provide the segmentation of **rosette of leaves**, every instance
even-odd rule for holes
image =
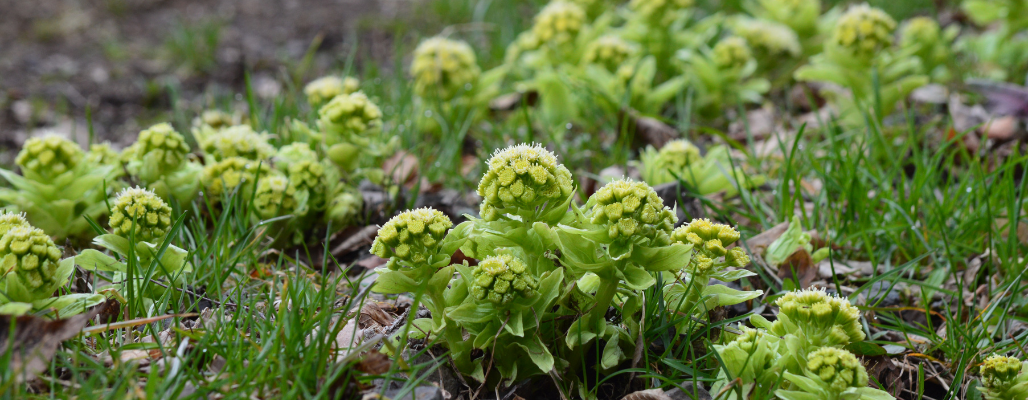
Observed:
[[[116,179],[120,170],[113,165],[98,165],[87,161],[85,154],[77,144],[61,137],[53,135],[28,139],[14,161],[21,169],[21,175],[0,168],[0,175],[11,184],[11,188],[0,188],[0,205],[8,205],[26,214],[28,221],[59,240],[87,235],[91,231],[86,217],[96,220],[107,212],[105,187]]]
[[[689,260],[692,250],[692,245],[671,242],[670,234],[677,218],[674,212],[663,204],[663,200],[646,184],[625,179],[608,183],[591,196],[582,209],[573,206],[575,221],[560,224],[553,230],[552,241],[557,242],[561,251],[561,262],[579,278],[589,273],[596,275],[600,282],[594,296],[594,302],[589,313],[575,322],[566,339],[568,345],[573,348],[580,343],[585,343],[597,337],[605,337],[617,331],[608,329],[604,316],[622,284],[630,290],[641,290],[651,286],[656,282],[651,272],[681,269]]]
[[[927,17],[917,17],[909,19],[902,25],[899,35],[901,48],[916,48],[914,55],[919,58],[924,70],[933,80],[943,82],[951,78],[948,67],[953,61],[953,55],[951,48],[956,37],[959,33],[959,28],[955,25],[943,30],[934,19]]]
[[[810,234],[804,231],[798,216],[793,216],[786,231],[768,246],[764,258],[770,266],[776,268],[785,263],[788,258],[798,251],[804,251],[811,255],[813,264],[817,264],[828,256],[829,248],[823,248],[815,251],[811,242],[812,238]]]
[[[536,313],[551,309],[559,294],[563,276],[561,269],[546,272],[537,278],[525,260],[517,255],[518,251],[504,248],[498,255],[484,257],[476,267],[456,266],[461,278],[459,287],[451,290],[451,295],[456,297],[468,293],[461,304],[446,308],[446,316],[470,334],[469,343],[472,348],[492,352],[493,364],[505,381],[512,381],[520,377],[549,372],[554,366],[555,359],[538,333],[540,321]],[[464,367],[464,372],[481,381],[485,381],[481,364],[482,358]]]
[[[776,364],[779,357],[778,349],[780,343],[779,339],[760,330],[739,326],[741,333],[728,343],[713,346],[722,364],[716,380],[710,389],[716,393],[726,393],[725,400],[742,400],[751,398],[752,393],[769,393],[777,386],[780,374]],[[731,389],[726,389],[737,378],[741,384],[734,385]]]
[[[685,89],[689,82],[686,77],[677,76],[657,84],[657,67],[656,57],[647,56],[634,63],[628,61],[611,73],[605,66],[591,63],[585,65],[583,77],[604,112],[610,115],[616,115],[625,110],[631,110],[639,114],[649,116],[658,116],[669,101]]]
[[[750,259],[742,247],[727,248],[740,239],[740,233],[730,225],[712,223],[706,219],[694,219],[688,224],[675,229],[670,236],[673,242],[691,245],[693,252],[687,266],[679,271],[677,278],[669,276],[671,284],[664,287],[665,301],[669,308],[688,315],[698,314],[704,316],[707,311],[719,306],[728,306],[738,304],[763,295],[762,290],[748,291],[736,290],[723,285],[709,285],[711,278],[726,282],[732,282],[755,274],[743,268],[749,263]],[[683,320],[683,330],[693,323],[689,320]]]
[[[93,249],[84,250],[74,258],[74,263],[85,269],[111,275],[105,278],[110,282],[117,282],[102,290],[122,298],[135,298],[128,293],[135,293],[142,302],[142,309],[136,309],[136,314],[151,316],[164,311],[154,309],[155,301],[165,297],[178,298],[182,293],[174,288],[181,288],[193,268],[188,261],[188,251],[171,244],[171,234],[182,222],[172,220],[172,210],[161,198],[151,191],[138,187],[122,191],[111,204],[112,214],[109,223],[110,233],[95,237],[92,243],[109,251],[114,257]],[[152,281],[163,282],[159,286]]]
[[[894,400],[895,398],[883,391],[868,387],[869,378],[865,368],[853,354],[845,350],[832,347],[823,347],[808,354],[806,363],[802,375],[784,371],[784,377],[796,390],[788,390],[780,389],[774,393],[782,400]]]
[[[200,144],[208,163],[212,163],[234,157],[238,157],[256,161],[268,159],[275,155],[276,151],[274,147],[269,144],[266,135],[256,132],[248,125],[235,125],[221,130],[205,138]]]
[[[129,175],[164,199],[174,198],[181,204],[186,204],[192,201],[199,191],[202,168],[198,163],[189,160],[190,149],[183,136],[176,132],[169,123],[160,123],[140,132],[136,142],[125,151],[124,157]]]
[[[326,76],[314,80],[308,83],[303,90],[308,102],[314,110],[316,110],[335,97],[341,95],[347,95],[355,92],[359,90],[360,82],[355,78],[349,77],[341,78],[337,76]]]
[[[744,102],[752,103],[759,102],[764,94],[770,89],[770,84],[766,79],[754,76],[758,64],[745,40],[735,35],[718,41],[713,48],[702,47],[697,51],[686,49],[678,52],[677,58],[682,64],[686,73],[693,78],[691,82],[696,91],[697,104],[704,112],[711,113]]]
[[[1003,356],[994,354],[986,359],[980,367],[980,390],[985,400],[1028,399],[1028,369],[1018,358]]]
[[[821,17],[821,0],[758,0],[751,3],[746,3],[747,12],[759,18],[783,24],[793,30],[798,38],[819,40],[819,17]]]
[[[861,113],[865,110],[874,110],[873,116],[879,121],[894,109],[897,103],[915,89],[928,83],[928,77],[918,73],[922,69],[919,58],[915,56],[917,47],[892,49],[893,31],[896,27],[896,22],[882,10],[863,4],[852,7],[839,18],[830,37],[826,39],[823,53],[811,58],[811,63],[796,70],[794,77],[799,81],[831,82],[849,90],[850,94],[836,93],[834,100],[851,123],[864,123]]]
[[[798,374],[807,362],[806,355],[822,347],[844,348],[852,343],[864,341],[865,335],[859,317],[859,310],[844,298],[827,294],[824,290],[810,289],[790,292],[779,298],[775,303],[779,308],[777,319],[772,323],[759,316],[751,316],[751,323],[756,327],[766,329],[769,333],[783,338],[782,365],[785,370]]]
[[[691,190],[701,195],[707,195],[723,192],[726,199],[738,194],[740,189],[750,189],[762,184],[767,180],[764,175],[747,173],[741,164],[732,160],[727,146],[715,146],[709,149],[706,155],[701,155],[699,149],[686,139],[677,139],[667,143],[659,150],[649,146],[640,153],[640,159],[637,165],[644,181],[652,185],[657,185],[678,181],[685,183]]]
[[[28,221],[20,214],[0,212],[0,314],[22,315],[34,310],[52,312],[57,317],[62,318],[83,312],[87,308],[104,302],[103,295],[87,294],[71,294],[53,297],[57,290],[68,283],[74,271],[74,259],[61,259],[62,252],[45,232],[30,225]]]
[[[803,51],[802,45],[796,33],[786,25],[774,21],[739,16],[728,21],[733,33],[744,39],[752,51],[758,66],[758,72],[773,72],[780,67],[787,67],[800,57]]]
[[[273,174],[271,167],[265,161],[255,161],[239,157],[231,157],[206,166],[201,176],[201,181],[204,186],[206,195],[215,202],[221,201],[223,196],[231,195],[234,189],[244,199],[249,199],[258,180]]]
[[[319,109],[318,125],[321,131],[320,139],[324,146],[328,158],[344,171],[351,172],[359,167],[362,156],[380,157],[390,154],[398,144],[398,137],[394,137],[387,142],[381,139],[382,111],[362,92],[358,91],[347,95],[338,95]]]

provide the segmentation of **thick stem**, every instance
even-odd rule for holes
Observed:
[[[599,325],[604,319],[607,311],[617,291],[620,280],[616,278],[611,277],[603,280],[595,296],[596,301],[594,306],[586,317],[584,322],[588,323],[588,327]]]

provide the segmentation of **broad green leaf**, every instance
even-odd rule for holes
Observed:
[[[123,263],[99,251],[92,249],[86,249],[74,258],[75,264],[87,270],[98,271],[109,271],[126,272],[126,265]]]
[[[418,285],[416,282],[401,271],[395,271],[387,270],[385,271],[379,271],[380,274],[376,280],[371,290],[377,293],[388,294],[396,294],[408,292],[416,292],[418,289]]]
[[[759,290],[751,291],[742,291],[730,288],[723,285],[709,285],[704,288],[702,296],[714,296],[717,300],[717,305],[724,306],[728,306],[738,304],[758,297],[762,295],[763,291]]]

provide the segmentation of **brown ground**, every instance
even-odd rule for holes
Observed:
[[[390,26],[375,21],[389,21],[413,5],[407,0],[0,0],[0,151],[0,164],[8,164],[11,151],[42,126],[86,140],[85,109],[91,108],[97,137],[118,142],[131,141],[143,125],[170,118],[171,87],[184,100],[189,115],[179,115],[180,121],[191,117],[211,100],[202,94],[243,92],[245,71],[250,70],[257,95],[275,96],[294,69],[317,36],[323,37],[307,79],[342,65],[356,40],[362,55],[381,60],[392,56]],[[205,37],[217,37],[217,45],[210,51],[205,51]],[[216,36],[203,34],[220,27]],[[169,45],[177,36],[179,45]],[[195,39],[181,39],[191,34]]]

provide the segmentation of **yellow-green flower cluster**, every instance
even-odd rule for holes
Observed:
[[[629,7],[632,11],[648,18],[655,17],[663,17],[677,11],[690,7],[694,4],[694,0],[630,0]]]
[[[830,346],[842,347],[852,343],[864,340],[865,336],[859,321],[859,310],[846,299],[827,294],[824,290],[811,289],[791,292],[778,299],[775,304],[780,308],[778,319],[772,325],[772,333],[781,336],[794,332],[815,347]]]
[[[737,247],[727,250],[725,249],[740,238],[740,233],[733,227],[729,225],[711,223],[708,219],[693,219],[689,224],[675,229],[671,235],[671,242],[692,244],[694,253],[690,261],[688,272],[702,274],[708,272],[712,272],[714,268],[726,266],[741,268],[748,264],[750,260],[744,249]],[[724,256],[724,263],[718,260]]]
[[[196,128],[203,126],[209,127],[215,131],[246,123],[245,118],[219,110],[207,110],[202,112],[200,116],[196,117],[193,122],[193,127]]]
[[[54,135],[47,136],[30,138],[24,144],[15,161],[22,169],[24,176],[28,171],[43,180],[48,181],[62,174],[75,168],[84,157],[84,151],[75,143],[62,137]]]
[[[275,167],[285,173],[288,173],[289,167],[298,162],[306,160],[318,160],[317,153],[312,149],[308,143],[300,142],[295,142],[290,144],[282,146],[274,157]]]
[[[252,184],[258,179],[271,174],[270,168],[264,163],[239,157],[231,157],[206,166],[203,171],[202,180],[207,195],[216,201],[220,199],[223,193],[243,184]]]
[[[10,298],[14,301],[23,301],[30,302],[38,298],[46,298],[53,293],[39,293],[52,285],[60,259],[61,252],[47,234],[41,230],[25,224],[26,225],[12,227],[0,237],[0,276],[6,275],[6,280],[17,280],[28,294],[29,298]],[[10,290],[6,295],[17,297]]]
[[[586,26],[586,14],[583,8],[577,4],[565,1],[553,1],[546,6],[536,15],[532,31],[533,39],[540,44],[547,44],[558,46],[573,42],[577,35]]]
[[[9,230],[16,227],[30,226],[30,224],[25,217],[23,213],[17,213],[0,210],[0,237]]]
[[[680,171],[684,168],[702,159],[699,148],[686,139],[678,139],[667,142],[658,152],[658,165],[655,167],[665,170]]]
[[[308,205],[314,209],[319,210],[324,207],[326,200],[326,187],[328,183],[326,180],[326,173],[324,165],[313,160],[303,160],[290,165],[287,173],[290,189],[295,192],[305,191],[309,194]]]
[[[502,213],[519,211],[532,212],[541,207],[551,208],[563,203],[573,191],[573,182],[570,171],[562,164],[558,163],[554,154],[538,145],[520,144],[495,152],[487,163],[488,169],[479,184],[477,192],[483,199],[480,212],[483,219],[490,221],[498,219]]]
[[[86,158],[88,162],[94,165],[117,165],[121,160],[121,154],[116,150],[114,150],[109,142],[91,144],[89,150],[86,154]]]
[[[232,157],[240,157],[251,160],[263,160],[275,155],[275,148],[269,144],[265,136],[256,132],[248,125],[237,125],[226,128],[215,133],[203,141],[203,150],[217,162]]]
[[[1002,390],[1010,386],[1021,372],[1022,368],[1022,363],[1018,358],[996,355],[992,355],[985,360],[980,368],[981,381],[984,387],[995,390],[997,389]]]
[[[878,52],[892,44],[892,35],[897,23],[886,13],[878,8],[874,8],[866,4],[851,7],[838,21],[831,38],[832,43],[851,57],[857,60],[871,60]]]
[[[255,192],[253,202],[256,211],[261,218],[267,219],[292,213],[298,206],[296,198],[296,189],[286,177],[279,175],[275,175],[261,179]]]
[[[845,350],[832,347],[822,347],[808,354],[807,359],[807,369],[827,384],[831,390],[840,393],[849,388],[860,388],[867,387],[869,378],[865,368],[853,354]]]
[[[613,241],[624,241],[642,239],[641,244],[651,246],[665,246],[671,243],[669,236],[677,219],[675,213],[663,204],[663,201],[647,183],[626,179],[612,181],[601,188],[590,198],[591,208],[589,217],[592,224],[607,225],[609,239]]]
[[[518,258],[508,254],[487,257],[474,268],[472,280],[474,285],[470,288],[470,292],[477,300],[486,300],[501,306],[508,304],[517,297],[529,298],[535,296],[539,281],[528,272],[526,264]]]
[[[137,160],[151,158],[155,161],[156,172],[160,173],[177,169],[185,162],[189,151],[189,147],[182,135],[175,131],[169,123],[159,123],[140,132],[136,142],[127,149],[125,156]],[[156,177],[148,177],[147,180],[156,179]]]
[[[592,42],[587,48],[582,59],[585,63],[598,65],[613,73],[617,71],[622,65],[636,54],[637,50],[633,44],[616,35],[605,35]]]
[[[745,40],[754,51],[763,56],[770,57],[788,56],[792,57],[799,56],[802,50],[798,35],[787,26],[779,23],[760,19],[746,19],[736,24],[732,28],[734,32]]]
[[[131,236],[140,241],[150,241],[162,238],[169,231],[172,222],[171,217],[172,210],[162,199],[151,191],[137,187],[124,190],[119,194],[112,205],[112,212],[109,222],[110,227],[113,234],[127,238]]]
[[[363,206],[363,199],[360,193],[350,190],[345,190],[336,194],[328,204],[326,212],[326,219],[332,222],[334,227],[348,226],[360,212]]]
[[[439,251],[438,246],[446,233],[453,225],[450,219],[440,211],[429,208],[422,208],[404,212],[394,217],[379,229],[378,234],[372,245],[371,252],[381,258],[394,259],[412,264],[416,268],[420,267]]]
[[[364,93],[360,91],[346,95],[336,96],[319,110],[319,121],[324,125],[322,129],[340,129],[347,132],[361,134],[367,131],[381,126],[382,112]]]
[[[433,37],[424,41],[415,49],[411,69],[411,74],[414,79],[414,89],[416,94],[422,97],[449,100],[470,89],[476,82],[481,71],[478,65],[474,51],[468,44],[462,41],[448,39],[444,37]]]
[[[821,0],[757,0],[764,12],[764,16],[777,22],[787,25],[799,35],[803,37],[810,37],[817,34],[817,28],[818,18],[821,14]]]
[[[339,95],[347,95],[355,92],[359,90],[359,81],[351,77],[340,78],[336,76],[325,76],[312,81],[305,86],[303,91],[307,98],[309,104],[316,108],[320,107],[321,105]]]
[[[904,46],[916,45],[931,46],[939,40],[941,32],[939,24],[933,19],[929,17],[915,17],[906,21],[900,31],[900,44]]]
[[[716,67],[723,71],[735,71],[740,70],[748,64],[752,59],[752,53],[744,38],[733,36],[721,40],[716,44],[712,50],[712,59]]]

